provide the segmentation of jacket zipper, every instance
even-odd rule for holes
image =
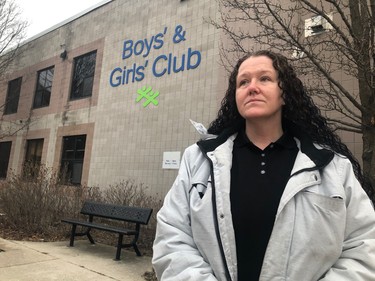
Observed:
[[[217,214],[216,197],[216,191],[214,174],[213,167],[213,163],[206,153],[203,153],[203,154],[210,164],[211,179],[212,195],[212,203],[213,207],[214,221],[215,231],[217,238],[221,254],[225,269],[225,273],[227,280],[227,281],[231,281],[232,279],[229,270],[225,255],[223,246],[222,241],[220,235],[218,220]]]

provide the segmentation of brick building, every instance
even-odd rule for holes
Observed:
[[[222,36],[218,30],[206,21],[210,18],[217,19],[219,15],[216,1],[207,0],[109,1],[101,3],[29,39],[22,47],[23,52],[0,85],[0,104],[7,104],[1,117],[2,125],[28,123],[26,127],[15,135],[0,140],[0,177],[5,177],[12,170],[18,172],[26,161],[40,162],[56,169],[66,166],[72,183],[104,187],[130,178],[143,183],[159,194],[165,194],[176,176],[180,158],[185,147],[195,142],[199,136],[190,124],[189,118],[207,126],[216,115],[226,84],[226,76],[220,64],[219,49]],[[358,145],[359,140],[350,135],[350,145]]]

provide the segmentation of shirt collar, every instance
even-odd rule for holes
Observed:
[[[296,147],[296,143],[293,137],[286,131],[284,131],[284,134],[275,142],[269,145],[273,144],[278,147],[288,149],[293,149]],[[241,129],[236,137],[234,145],[238,147],[242,147],[248,145],[254,146],[254,145],[249,139],[246,134],[244,129]]]

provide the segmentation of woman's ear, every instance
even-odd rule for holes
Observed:
[[[287,104],[285,102],[285,96],[283,91],[281,90],[282,106],[283,105]]]

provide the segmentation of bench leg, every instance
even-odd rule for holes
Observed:
[[[74,241],[76,229],[77,225],[73,224],[72,227],[70,239],[70,244],[69,244],[72,248],[74,245]]]
[[[121,251],[122,247],[123,235],[121,234],[119,234],[117,246],[116,257],[115,259],[118,260],[120,260]]]
[[[140,229],[140,225],[138,224],[137,223],[136,228],[137,233],[136,233],[132,242],[133,247],[137,255],[137,256],[141,256],[142,255],[138,248],[137,243],[139,236]]]
[[[141,252],[139,251],[138,247],[134,242],[133,247],[137,255],[138,256],[142,256]]]
[[[70,239],[70,246],[73,247],[74,245],[75,236],[81,236],[86,235],[89,240],[92,243],[90,244],[95,244],[95,242],[90,233],[91,228],[90,228],[83,233],[76,233],[77,224],[72,224],[72,227]]]
[[[91,243],[91,244],[95,244],[95,242],[90,233],[91,228],[90,230],[89,228],[89,230],[87,230],[86,235]]]

